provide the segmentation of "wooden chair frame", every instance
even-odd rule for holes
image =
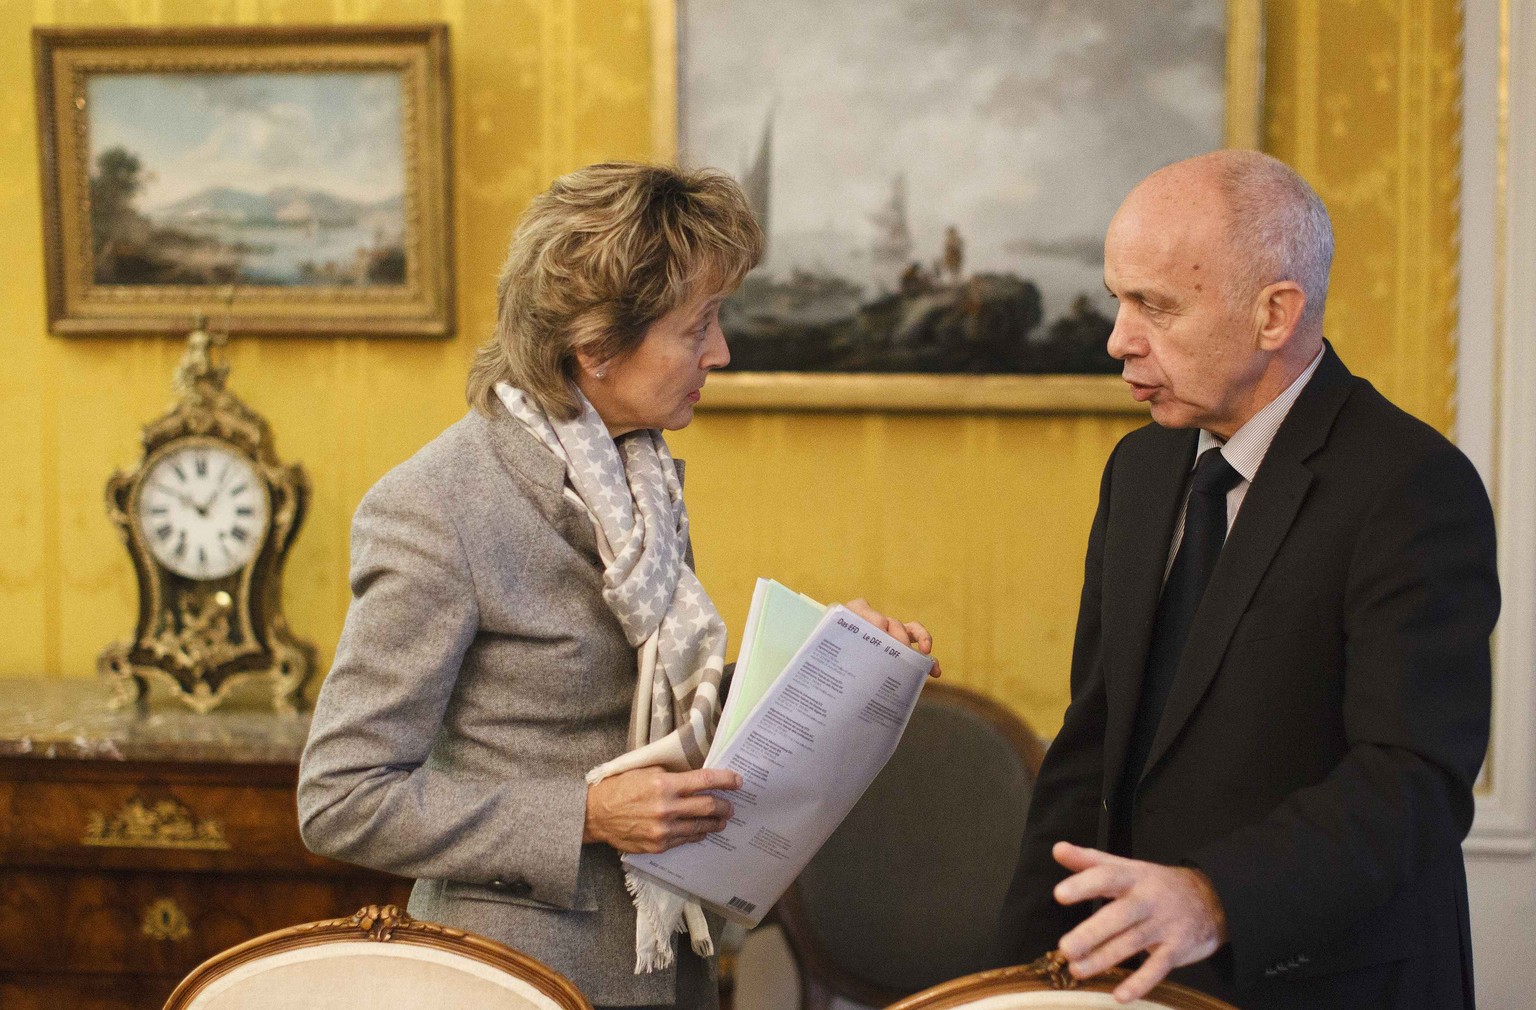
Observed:
[[[1111,969],[1091,979],[1078,981],[1069,974],[1065,957],[1054,951],[1029,964],[981,972],[943,983],[895,1003],[887,1010],[953,1010],[990,997],[1015,993],[1071,990],[1110,993],[1130,973],[1123,969]],[[1162,982],[1142,999],[1173,1010],[1237,1010],[1229,1004],[1213,997],[1174,983]]]
[[[834,995],[868,1006],[883,1007],[909,996],[911,992],[888,990],[842,969],[833,962],[810,928],[796,883],[776,904],[771,919],[781,927],[800,976],[801,1010],[827,1010]],[[967,710],[990,724],[1021,756],[1033,777],[1037,777],[1045,750],[1044,745],[1019,717],[999,703],[974,691],[940,682],[931,682],[924,687],[924,697],[942,700],[952,707]]]
[[[231,971],[257,959],[302,948],[365,941],[431,948],[471,959],[503,971],[531,985],[557,1003],[562,1010],[592,1010],[591,1005],[569,980],[535,959],[484,937],[435,923],[416,920],[394,905],[367,905],[348,918],[305,923],[262,935],[214,956],[192,971],[173,991],[163,1010],[185,1010],[202,990]]]

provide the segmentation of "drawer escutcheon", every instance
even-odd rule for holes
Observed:
[[[172,898],[164,897],[156,900],[146,907],[141,926],[142,933],[151,939],[177,942],[184,940],[191,935],[189,919]]]

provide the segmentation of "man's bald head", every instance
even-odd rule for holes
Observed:
[[[1261,152],[1246,150],[1219,150],[1177,162],[1154,173],[1134,189],[1132,198],[1179,201],[1197,207],[1217,201],[1224,212],[1222,234],[1232,258],[1231,297],[1247,300],[1268,284],[1283,280],[1295,281],[1307,295],[1304,313],[1297,333],[1310,341],[1320,338],[1334,246],[1330,217],[1320,197],[1299,174],[1279,160]]]
[[[1122,374],[1138,400],[1150,403],[1153,419],[1166,427],[1199,427],[1227,439],[1299,375],[1322,348],[1322,321],[1333,242],[1327,212],[1309,186],[1281,162],[1257,152],[1221,151],[1171,165],[1144,180],[1126,199],[1110,224],[1105,243],[1105,286],[1120,303],[1106,349],[1123,364]]]

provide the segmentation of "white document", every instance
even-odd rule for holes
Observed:
[[[755,927],[837,827],[894,751],[932,666],[932,659],[895,642],[844,607],[830,607],[759,700],[725,732],[718,733],[704,767],[735,769],[744,780],[741,790],[719,793],[734,805],[734,815],[722,831],[659,854],[633,854],[622,857],[629,866],[742,924]],[[770,613],[758,596],[789,591],[760,579],[753,603],[754,635],[783,639],[783,625],[765,626],[761,618]],[[804,610],[787,618],[790,627],[805,619]],[[744,641],[740,657],[749,658],[749,642]]]

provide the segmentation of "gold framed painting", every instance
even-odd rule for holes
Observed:
[[[739,179],[768,236],[768,253],[721,312],[734,357],[730,368],[711,379],[703,408],[913,411],[1146,412],[1129,395],[1104,347],[1115,312],[1102,286],[1102,236],[1119,201],[1140,178],[1166,163],[1216,147],[1259,147],[1262,100],[1262,0],[1084,0],[1080,3],[980,5],[960,0],[869,0],[829,5],[813,0],[768,0],[747,6],[724,0],[653,0],[654,146],[660,159],[724,168]]]
[[[202,315],[228,331],[274,334],[448,336],[453,326],[447,25],[364,27],[34,28],[34,51],[50,330],[59,335],[183,333]]]

